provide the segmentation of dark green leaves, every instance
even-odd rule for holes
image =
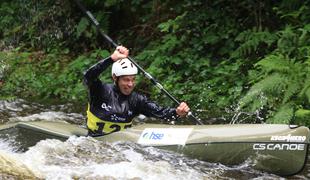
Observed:
[[[191,0],[172,1],[114,0],[105,1],[95,0],[85,0],[84,3],[100,23],[100,27],[116,41],[128,47],[138,63],[163,84],[166,89],[178,99],[189,102],[192,107],[206,111],[234,112],[228,116],[238,117],[238,113],[253,115],[243,122],[287,123],[296,116],[296,122],[302,124],[310,107],[310,14],[309,1],[227,1],[217,0],[213,1]],[[6,65],[0,71],[5,82],[0,91],[26,96],[54,97],[86,101],[86,93],[82,83],[82,72],[98,60],[108,56],[112,50],[99,35],[96,29],[71,1],[16,1],[2,0],[0,4],[0,47],[5,55],[1,55],[0,63]],[[170,101],[156,90],[149,82],[142,78],[141,84],[138,85],[138,89],[163,104],[172,105]],[[106,81],[110,80],[110,73],[108,72],[101,77]],[[9,61],[1,57],[11,57]],[[239,122],[234,117],[233,122]]]

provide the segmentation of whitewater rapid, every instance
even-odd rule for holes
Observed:
[[[126,142],[108,143],[102,142],[90,137],[77,137],[73,136],[66,140],[47,138],[42,138],[35,135],[27,134],[21,134],[13,129],[9,131],[4,131],[0,133],[0,179],[45,179],[49,180],[86,179],[135,179],[151,180],[163,179],[170,180],[175,179],[186,180],[190,179],[194,180],[209,179],[281,179],[281,177],[252,169],[250,165],[246,162],[237,166],[230,167],[215,163],[210,163],[189,158],[180,154],[150,147],[145,147],[135,144]],[[30,102],[20,99],[9,101],[0,101],[0,112],[1,120],[0,124],[5,124],[20,121],[59,121],[83,125],[85,120],[83,112],[75,111],[72,104],[58,105],[43,104]],[[294,177],[308,178],[308,167],[305,172]]]

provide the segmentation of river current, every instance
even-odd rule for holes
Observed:
[[[227,166],[216,163],[211,163],[189,158],[177,153],[158,149],[151,147],[143,147],[136,144],[120,142],[116,143],[104,143],[96,140],[90,137],[72,137],[66,140],[46,138],[37,142],[38,136],[29,136],[24,132],[22,135],[14,129],[0,134],[0,179],[100,179],[155,179],[182,179],[186,180],[190,179],[194,180],[207,179],[310,179],[310,164],[309,160],[304,170],[299,174],[289,177],[282,177],[252,169],[250,165],[245,162],[237,166]],[[78,124],[83,126],[85,122],[85,114],[81,107],[76,108],[75,104],[43,104],[30,102],[20,99],[8,101],[4,100],[0,101],[0,124],[5,124],[20,121],[36,121],[40,120],[53,121],[60,121]]]

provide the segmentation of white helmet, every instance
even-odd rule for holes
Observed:
[[[123,58],[125,59],[121,59],[113,63],[112,68],[112,77],[113,75],[113,74],[117,77],[125,75],[136,75],[138,73],[138,69],[137,68],[128,58]]]

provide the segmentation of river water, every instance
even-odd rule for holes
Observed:
[[[149,147],[145,148],[131,143],[102,143],[90,137],[72,137],[67,140],[54,139],[37,135],[28,136],[27,132],[22,133],[14,130],[0,133],[0,179],[109,179],[182,179],[186,180],[191,179],[195,180],[206,179],[310,179],[310,164],[309,160],[304,170],[299,174],[289,177],[281,177],[252,169],[246,162],[237,166],[227,166],[216,163],[210,163],[188,158],[176,153]],[[85,114],[82,107],[71,104],[56,105],[52,104],[45,105],[38,103],[29,102],[21,99],[8,101],[0,100],[0,124],[5,124],[18,121],[35,121],[39,120],[56,121],[61,121],[83,125],[85,121]]]

